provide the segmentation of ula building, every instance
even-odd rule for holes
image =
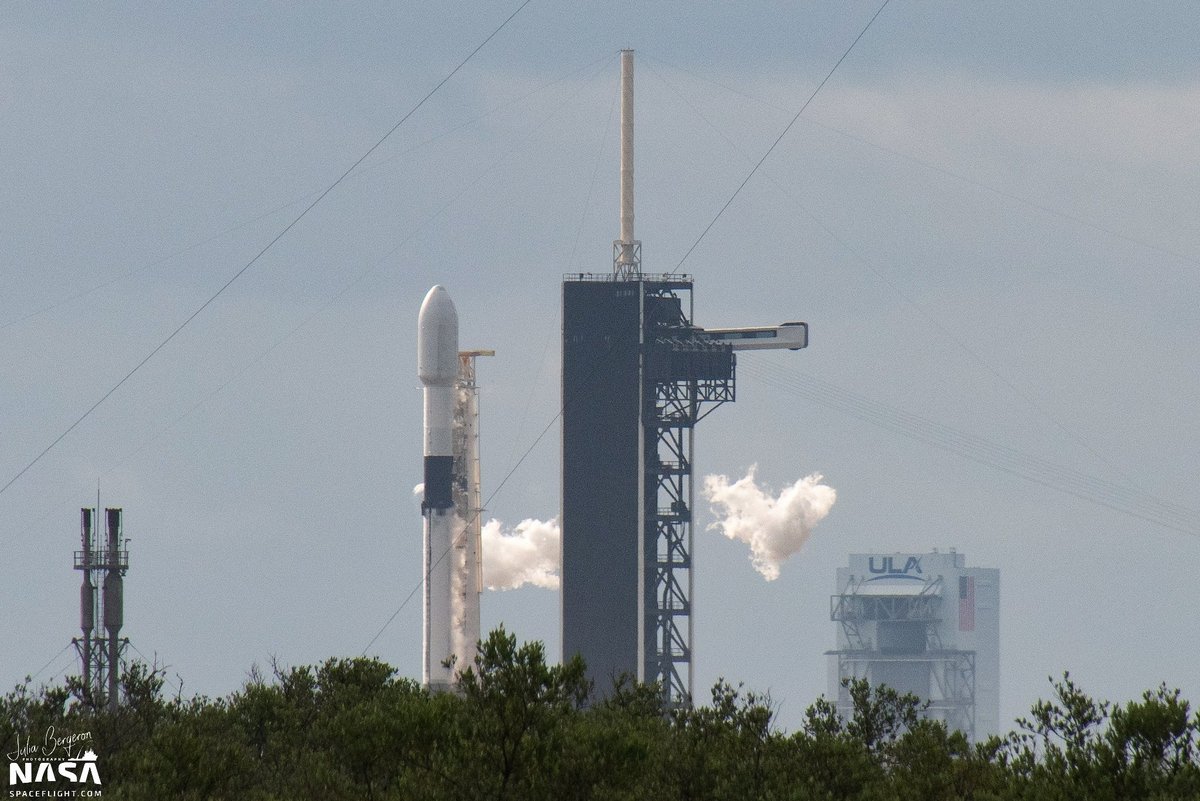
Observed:
[[[838,569],[836,587],[830,603],[830,619],[837,624],[837,649],[828,652],[830,692],[843,715],[851,714],[851,701],[842,680],[862,678],[874,685],[886,685],[902,693],[912,693],[929,703],[925,716],[944,721],[949,728],[963,731],[973,742],[999,732],[999,572],[996,568],[968,567],[963,553],[950,552],[851,554],[848,566]]]

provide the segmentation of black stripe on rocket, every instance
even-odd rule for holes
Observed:
[[[422,503],[422,511],[447,509],[453,506],[452,491],[453,456],[445,456],[431,455],[424,457],[424,497]]]

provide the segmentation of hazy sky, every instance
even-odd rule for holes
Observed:
[[[1096,695],[1123,700],[1165,681],[1200,703],[1197,458],[1200,447],[1200,53],[1200,20],[1192,3],[918,3],[893,1],[681,269],[695,276],[696,323],[713,326],[808,320],[810,349],[741,355],[737,399],[697,428],[697,473],[741,477],[753,465],[776,491],[815,471],[837,490],[837,505],[772,583],[753,569],[746,546],[722,537],[703,508],[695,536],[697,688],[724,676],[772,694],[788,727],[826,687],[829,596],[848,553],[957,547],[971,564],[1001,569],[1001,720],[1023,714],[1065,668]],[[413,347],[418,306],[430,285],[444,283],[459,309],[462,345],[498,351],[479,365],[487,513],[507,524],[558,514],[560,281],[563,272],[609,271],[617,223],[616,90],[619,48],[637,49],[637,230],[647,271],[671,271],[879,6],[873,3],[532,3],[342,184],[118,391],[0,496],[5,558],[0,561],[0,686],[73,670],[79,576],[71,567],[81,505],[124,506],[130,547],[124,634],[188,693],[225,694],[239,687],[253,663],[300,664],[368,651],[419,677],[421,519],[410,489],[421,479],[421,398]],[[0,343],[0,485],[9,481],[251,259],[513,11],[517,3],[355,4],[7,4],[0,27]],[[484,594],[482,620],[559,650],[557,592],[533,588]]]

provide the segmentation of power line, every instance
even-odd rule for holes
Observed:
[[[769,173],[765,173],[766,178],[801,211],[809,217],[833,240],[870,271],[893,292],[922,316],[945,338],[959,347],[964,353],[1022,400],[1099,461],[1115,469],[1114,465],[1085,439],[1031,396],[1003,375],[977,352],[952,332],[935,317],[886,276],[828,225],[796,198],[788,188],[773,178]],[[749,161],[749,156],[710,120],[675,86],[651,68],[652,72],[686,104],[699,118],[741,155]],[[1184,526],[1193,526],[1198,514],[1178,506],[1173,511],[1180,516]],[[1136,492],[1128,496],[1151,500],[1165,505],[1130,479],[1128,483]],[[1076,471],[1075,478],[1083,477],[1091,481],[1101,481]],[[1114,484],[1107,484],[1106,492],[1113,492]]]
[[[579,244],[592,204],[593,194],[611,130],[615,110],[620,93],[618,84],[613,91],[608,116],[601,135],[596,159],[581,213],[570,255],[565,262],[573,272],[577,269],[575,262]],[[509,461],[514,456],[524,433],[530,407],[535,393],[531,392],[527,394],[509,455]],[[545,338],[534,379],[535,383],[540,378],[550,346],[554,339],[555,321],[551,321],[552,329]]]
[[[404,239],[374,264],[360,273],[324,304],[276,341],[256,359],[141,445],[117,461],[121,464],[197,410],[302,329],[355,285],[385,262],[483,179],[498,168],[539,130],[558,114],[565,104],[577,96],[576,92],[571,94],[531,128],[523,141],[477,176],[424,220]],[[547,425],[512,467],[483,505],[490,504],[528,457],[536,448],[562,414],[561,410]],[[364,655],[403,610],[422,585],[422,578],[362,651]],[[613,56],[605,56],[571,73],[567,78],[599,65],[597,70],[588,74],[592,77],[612,61]],[[440,555],[431,568],[439,563],[449,554],[449,549]],[[64,649],[39,670],[39,674],[63,653]],[[147,661],[145,656],[131,643],[129,644]]]
[[[151,269],[270,217],[293,206],[297,206],[318,195],[319,191],[310,192],[257,214],[251,218],[227,227],[220,231],[132,269],[7,321],[0,323],[0,330],[15,326]],[[569,79],[602,61],[612,60],[606,56],[582,67],[562,77],[549,81],[527,92],[497,104],[481,114],[436,133],[397,153],[364,166],[347,179],[358,179],[399,159],[484,120],[500,111],[513,107],[557,84]]]
[[[793,117],[726,202],[675,266],[671,274],[677,273],[683,264],[732,203],[793,126],[828,81],[888,4],[889,0],[884,0],[883,3],[862,29]]]
[[[215,388],[112,463],[112,467],[119,467],[201,409],[302,330],[362,281],[381,267],[393,256],[422,233],[434,221],[443,215],[489,175],[501,167],[513,156],[567,104],[583,90],[578,91],[569,95],[528,131],[519,143],[489,165],[434,211],[424,218],[398,243],[385,254],[361,271],[325,302]],[[497,106],[487,113],[463,125],[468,125],[498,110],[586,72],[585,80],[591,80],[615,57],[608,54],[513,100]],[[452,132],[455,128],[431,138],[405,152],[409,152]],[[38,519],[43,520],[56,511],[52,507]],[[368,168],[374,168],[385,162],[377,162]],[[295,201],[284,206],[295,205]]]
[[[571,253],[566,262],[572,270],[576,269],[574,263],[582,233],[591,207],[591,202],[602,160],[612,126],[612,121],[616,107],[616,102],[620,94],[619,86],[614,89],[607,119],[603,128],[597,154],[576,233]]]
[[[507,472],[496,487],[480,506],[486,508],[499,493],[551,429],[559,420],[568,408],[570,402],[568,399],[559,409],[520,457]],[[363,656],[413,598],[436,566],[448,555],[455,545],[456,539],[430,564],[429,569],[408,593],[398,607],[363,649]],[[597,376],[599,372],[619,351],[620,346],[624,344],[621,340],[615,340],[609,348],[593,365],[584,381],[589,381]],[[468,521],[462,536],[466,536],[472,524],[478,519],[481,509]],[[637,343],[631,343],[635,348]],[[583,393],[577,393],[576,398]]]
[[[509,16],[377,141],[251,259],[176,328],[84,413],[0,489],[1,495],[88,417],[147,363],[246,272],[378,148],[489,42],[524,8],[533,0],[526,0]]]
[[[71,648],[74,643],[69,641],[63,648],[50,659],[37,671],[29,675],[28,680],[31,681],[43,672],[63,654],[67,649]]]
[[[341,289],[292,328],[273,342],[269,347],[211,392],[135,448],[116,461],[113,466],[119,466],[204,406],[237,380],[263,361],[272,353],[315,320],[319,316],[419,235],[434,221],[446,213],[452,206],[485,178],[498,169],[552,119],[559,113],[564,106],[580,93],[576,92],[567,97],[531,128],[519,143],[477,175],[437,209],[421,221],[410,233],[389,251],[345,284]],[[613,59],[610,55],[584,66],[566,77],[572,77],[591,67],[598,67],[595,71],[589,74],[589,79],[597,74]]]
[[[82,298],[167,262],[262,220],[266,219],[287,208],[302,202],[304,197],[275,207],[251,218],[163,256],[71,295],[43,306],[35,310],[0,324],[0,330],[14,326],[56,309],[71,302]]]
[[[975,178],[894,148],[875,142],[856,134],[809,117],[804,119],[807,124],[838,135],[880,152],[906,161],[1009,201],[1092,230],[1116,239],[1178,260],[1194,266],[1200,266],[1200,258],[1130,234],[1119,231],[1096,222],[1009,191],[998,188]],[[769,108],[785,112],[789,109],[705,76],[659,57],[643,54],[646,58],[688,75],[698,80]]]
[[[393,613],[362,650],[363,656],[413,598],[435,568],[448,555],[455,545],[456,539],[430,565],[428,570],[416,584]],[[562,415],[565,406],[548,423],[503,478],[481,506],[487,507],[533,451]],[[461,537],[465,537],[481,513],[483,509],[475,511],[472,517],[468,520]]]
[[[795,371],[783,376],[779,371],[749,364],[742,367],[757,379],[822,406],[842,412],[858,420],[1054,490],[1179,533],[1200,536],[1200,514],[1193,510],[1161,499],[1137,489],[1119,485],[953,428],[857,394],[811,375]]]
[[[789,380],[766,368],[742,366],[756,378],[824,406],[843,412],[862,421],[953,453],[985,466],[1179,533],[1200,536],[1196,512],[1139,491],[1131,492],[1126,488],[958,430],[866,398],[809,375],[797,374]],[[483,505],[489,505],[566,410],[564,404],[505,475]],[[398,607],[362,650],[363,656],[420,590],[427,575],[416,583]],[[600,364],[616,352],[618,343],[614,344],[593,370],[593,376]],[[453,543],[430,565],[430,571],[453,549]]]
[[[75,663],[75,657],[72,655],[63,666],[48,678],[45,684],[52,685],[60,679],[68,675]]]
[[[608,119],[602,134],[598,153],[584,205],[583,213],[576,234],[568,264],[573,261],[587,213],[608,134],[618,93],[614,93],[610,106]],[[515,462],[481,506],[486,508],[503,488],[558,420],[566,409],[565,404],[551,419],[529,446]],[[407,594],[398,607],[380,628],[363,649],[362,656],[366,653],[419,591],[432,570],[448,555],[455,543],[448,547],[430,564],[429,569]],[[464,537],[478,518],[481,512],[477,510],[464,527]],[[528,402],[523,411],[519,428],[523,429],[528,409]],[[616,342],[604,358],[608,358],[617,347]],[[549,345],[548,339],[542,355],[543,361]],[[517,440],[521,436],[518,430]]]

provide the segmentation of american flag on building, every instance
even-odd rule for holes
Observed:
[[[975,578],[971,576],[959,576],[959,630],[974,632],[975,628]]]

